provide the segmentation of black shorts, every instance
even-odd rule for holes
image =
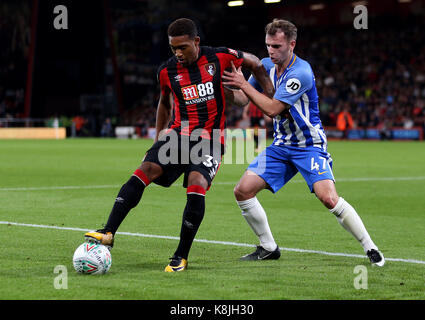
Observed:
[[[163,174],[153,181],[155,184],[166,187],[170,186],[184,173],[183,187],[187,187],[189,172],[196,171],[202,174],[208,182],[208,189],[219,168],[224,150],[223,146],[219,143],[213,144],[211,140],[199,138],[197,141],[189,141],[189,137],[178,134],[175,140],[176,136],[168,135],[155,143],[152,146],[147,152],[143,162],[152,162],[160,165],[163,170]]]

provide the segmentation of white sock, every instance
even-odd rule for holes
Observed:
[[[239,206],[242,211],[242,214],[254,232],[259,238],[261,246],[265,249],[269,251],[273,251],[277,248],[277,244],[275,242],[270,229],[265,211],[259,202],[256,197],[250,199],[241,201],[237,201]]]
[[[365,253],[369,250],[373,249],[378,250],[377,246],[373,242],[366,229],[361,219],[355,209],[347,202],[340,196],[336,206],[329,211],[334,214],[341,225],[345,229],[351,233],[361,244],[363,248]]]

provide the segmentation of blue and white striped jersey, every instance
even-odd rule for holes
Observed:
[[[320,148],[326,152],[327,150],[327,139],[319,115],[318,96],[313,72],[310,64],[294,54],[288,66],[281,76],[277,78],[276,71],[276,67],[269,57],[262,59],[262,63],[269,75],[275,87],[275,93],[274,98],[283,102],[291,106],[289,111],[294,121],[288,119],[279,115],[273,119],[274,129],[274,145],[281,145],[304,148],[313,146]],[[248,82],[255,87],[258,91],[262,91],[261,87],[251,75]]]

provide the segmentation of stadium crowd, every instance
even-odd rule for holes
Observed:
[[[299,28],[300,35],[295,52],[310,62],[315,72],[317,86],[319,93],[321,114],[324,126],[336,127],[338,115],[345,110],[351,115],[354,127],[362,128],[371,127],[382,129],[392,127],[400,127],[404,128],[419,127],[425,128],[425,45],[422,34],[425,24],[422,19],[414,20],[394,22],[378,21],[367,30],[356,30],[351,25],[337,28]],[[149,52],[155,52],[155,57],[167,58],[171,54],[162,35],[158,34],[160,29],[165,35],[164,27],[168,22],[152,24],[156,29],[151,29],[152,43],[144,53],[120,55],[120,62],[127,65],[130,57],[145,59],[142,64],[145,66],[149,62],[146,58]],[[158,89],[151,81],[148,85],[149,95],[141,95],[132,108],[139,110],[136,122],[143,122],[147,126],[153,126]],[[250,48],[246,49],[246,45],[242,37],[231,42],[221,44],[233,48],[248,50],[256,54],[261,58],[266,56],[261,37],[256,41],[250,41]],[[155,72],[159,62],[156,60],[155,68],[149,69],[150,73],[135,74],[136,67],[123,78],[132,79],[133,83],[145,79],[155,80]],[[132,28],[124,29],[121,24],[118,35],[121,54],[135,41],[125,35],[132,32]],[[241,118],[242,110],[235,108],[228,108],[228,126],[235,126]],[[218,21],[200,21],[203,30],[215,30],[221,34],[219,25],[211,26]],[[127,19],[139,19],[136,14]],[[209,44],[208,37],[203,42]],[[130,86],[128,81],[123,85]],[[131,69],[122,68],[127,72]],[[163,39],[161,44],[158,38]],[[133,110],[131,114],[138,113]]]
[[[407,21],[374,21],[367,30],[356,30],[350,24],[336,28],[299,26],[299,38],[295,52],[312,64],[319,93],[321,115],[324,126],[333,127],[337,125],[338,114],[345,110],[352,116],[354,126],[359,128],[420,127],[425,128],[425,43],[423,33],[425,26],[423,19],[412,18]],[[226,46],[251,52],[262,58],[267,56],[263,41],[263,26],[255,25],[248,44],[245,37],[225,36],[227,24],[219,19],[223,9],[215,0],[202,9],[186,5],[182,2],[167,4],[162,1],[139,2],[140,7],[136,9],[131,5],[111,6],[111,18],[118,65],[120,73],[125,110],[114,123],[121,125],[133,125],[138,127],[142,135],[147,134],[147,128],[154,126],[159,90],[156,77],[156,69],[171,55],[166,34],[167,25],[184,11],[186,16],[196,17],[200,27],[201,40],[203,45]],[[0,118],[20,116],[23,106],[29,38],[30,7],[20,4],[9,3],[0,4],[0,16],[8,19],[0,19],[0,42],[2,46],[0,53]],[[227,126],[236,126],[242,115],[242,108],[227,108]],[[245,24],[244,29],[239,28],[234,32],[250,33],[250,26]]]
[[[357,127],[403,127],[407,129],[414,126],[423,127],[425,122],[425,44],[422,33],[425,24],[423,20],[411,20],[407,23],[391,24],[383,22],[366,31],[357,30],[349,28],[316,32],[315,30],[303,31],[303,39],[298,45],[298,51],[310,61],[315,71],[316,80],[319,93],[321,114],[325,126],[335,126],[338,114],[345,109],[349,111]]]
[[[0,55],[0,118],[11,118],[19,116],[23,112],[24,104],[24,95],[27,72],[27,60],[29,51],[30,29],[30,6],[28,2],[0,2],[0,42],[1,46]]]

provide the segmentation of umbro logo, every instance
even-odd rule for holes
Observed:
[[[235,56],[236,57],[238,57],[238,52],[236,50],[228,48],[229,53]]]
[[[182,80],[183,76],[181,75],[177,75],[173,78],[176,79],[174,80],[178,82]]]
[[[115,200],[115,202],[122,203],[124,202],[124,198],[120,197],[117,197]]]

